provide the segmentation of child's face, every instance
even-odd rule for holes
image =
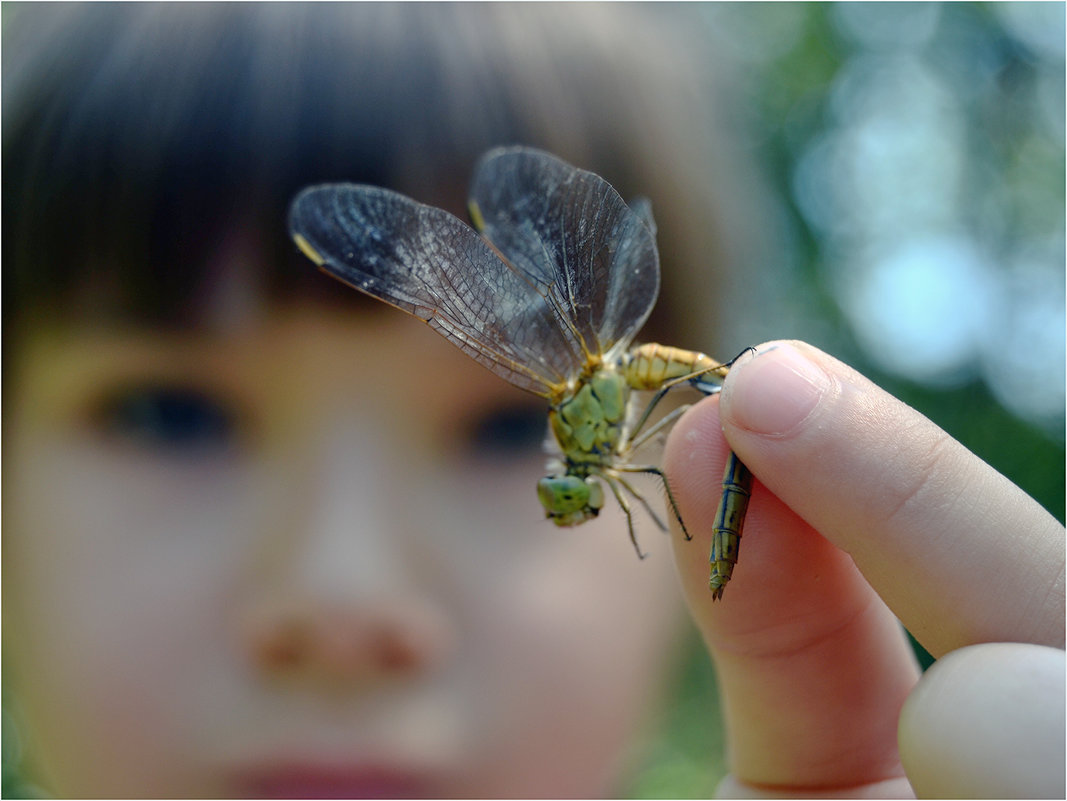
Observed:
[[[543,520],[534,489],[544,465],[540,427],[531,434],[522,423],[543,418],[544,405],[481,368],[416,320],[394,311],[349,314],[305,305],[268,314],[234,311],[216,333],[179,336],[144,330],[40,330],[20,339],[6,434],[4,600],[8,672],[27,723],[30,753],[55,793],[90,796],[579,796],[608,792],[621,755],[670,655],[678,609],[666,539],[646,518],[637,525],[650,559],[638,561],[617,509],[578,529],[558,529]],[[516,418],[503,439],[492,425]]]

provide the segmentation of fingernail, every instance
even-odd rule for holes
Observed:
[[[760,434],[781,435],[789,433],[808,417],[830,386],[830,380],[826,373],[794,347],[786,343],[780,343],[758,353],[755,357],[741,362],[731,372],[724,386],[720,409],[722,416],[741,428]]]

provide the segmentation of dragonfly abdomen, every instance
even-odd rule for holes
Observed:
[[[658,390],[670,381],[709,372],[718,372],[725,375],[726,368],[720,363],[702,353],[653,343],[646,343],[632,349],[622,367],[627,382],[631,387],[641,390]]]

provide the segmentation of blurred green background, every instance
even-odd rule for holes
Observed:
[[[734,288],[740,296],[724,351],[776,337],[803,338],[841,357],[920,410],[1064,520],[1065,265],[1064,220],[1064,3],[839,3],[741,3],[662,6],[662,13],[687,15],[722,66],[716,83],[729,88],[722,117],[758,169],[770,209],[764,234],[774,257]],[[620,792],[633,797],[707,797],[725,772],[717,699],[707,655],[692,642],[655,738]],[[3,731],[3,797],[33,795],[18,778],[19,741],[5,711]]]
[[[1065,489],[1064,3],[727,3],[686,8],[727,72],[716,81],[729,88],[727,118],[762,175],[772,212],[766,234],[776,256],[735,289],[746,298],[728,325],[728,350],[777,337],[804,338],[850,363],[923,413],[1023,488],[1063,522]],[[708,797],[725,771],[718,706],[708,658],[694,642],[657,742],[626,792],[637,797]]]

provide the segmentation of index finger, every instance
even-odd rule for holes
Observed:
[[[918,640],[935,656],[967,644],[996,641],[1018,641],[1064,647],[1064,527],[1023,492],[932,423],[841,362],[803,343],[781,343],[762,347],[758,355],[734,367],[725,383],[719,407],[723,430],[732,448],[767,488],[830,542],[849,554],[867,580]]]

